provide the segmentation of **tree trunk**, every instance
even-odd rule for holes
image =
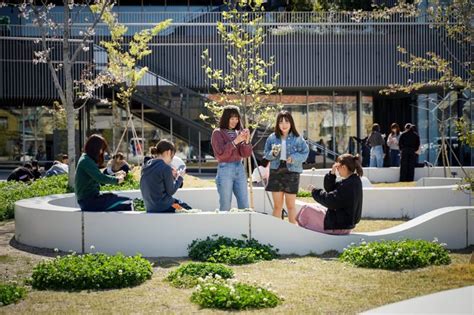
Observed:
[[[76,158],[75,145],[75,121],[74,98],[74,89],[72,73],[71,55],[70,54],[71,50],[69,41],[70,33],[70,24],[69,19],[70,11],[66,2],[64,8],[64,25],[63,48],[64,71],[65,89],[66,105],[65,103],[67,122],[68,154],[69,162],[68,185],[70,189],[74,187],[76,163],[75,158]]]

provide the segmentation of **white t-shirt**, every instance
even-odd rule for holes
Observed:
[[[281,145],[280,160],[284,160],[285,161],[287,160],[286,143],[286,139],[282,139]]]
[[[260,166],[257,168],[255,168],[252,174],[252,182],[261,182],[263,177],[264,181],[265,180],[268,178],[268,168],[266,167]],[[262,177],[260,177],[260,175],[261,173]],[[260,171],[260,173],[259,174],[259,169]]]

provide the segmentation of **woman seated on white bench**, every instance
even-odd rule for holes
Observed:
[[[327,210],[321,207],[305,206],[301,209],[297,217],[298,224],[303,227],[311,230],[329,234],[349,234],[361,218],[363,194],[362,185],[360,178],[363,174],[363,172],[358,155],[354,156],[350,154],[343,154],[337,158],[337,162],[332,166],[332,170],[324,177],[324,189],[317,189],[311,186],[310,190],[315,201],[328,208]],[[335,182],[338,175],[344,179],[339,182]]]

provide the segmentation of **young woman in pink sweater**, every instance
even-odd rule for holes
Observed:
[[[252,146],[250,142],[250,130],[242,128],[241,119],[238,107],[234,106],[226,106],[221,117],[218,128],[213,131],[211,142],[215,157],[218,161],[218,167],[216,179],[217,188],[219,195],[219,207],[220,211],[228,211],[231,207],[232,194],[234,194],[237,200],[237,204],[239,209],[248,208],[249,204],[247,188],[247,176],[241,160],[248,157],[252,154]]]

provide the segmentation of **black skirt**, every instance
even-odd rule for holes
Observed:
[[[277,192],[284,192],[290,194],[297,194],[299,188],[299,184],[300,174],[296,172],[290,172],[286,166],[286,165],[282,164],[277,170],[273,169],[270,169],[269,179],[266,187],[266,191]]]

